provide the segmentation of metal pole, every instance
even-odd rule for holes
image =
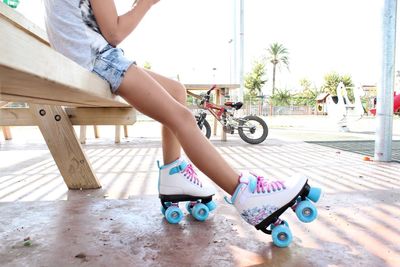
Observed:
[[[377,161],[391,161],[392,155],[393,116],[393,102],[395,66],[396,27],[397,5],[397,0],[384,0],[383,17],[383,28],[382,32],[383,36],[382,51],[382,63],[381,78],[378,90],[377,101],[376,119],[377,123],[376,130],[375,148],[374,159]]]
[[[234,83],[237,83],[237,42],[237,4],[237,0],[233,0],[233,53],[234,57],[233,68],[233,79]]]
[[[239,72],[240,78],[240,82],[239,97],[239,101],[243,101],[244,83],[244,0],[240,0],[240,74]]]

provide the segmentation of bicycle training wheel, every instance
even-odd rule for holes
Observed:
[[[257,144],[261,143],[267,138],[268,134],[268,127],[265,121],[261,118],[257,116],[252,115],[240,118],[238,132],[242,140],[250,144]]]

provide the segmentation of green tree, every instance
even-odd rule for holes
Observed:
[[[332,95],[337,95],[336,90],[340,82],[344,82],[345,87],[352,87],[353,85],[352,79],[350,75],[344,75],[342,76],[335,72],[332,72],[325,75],[324,80],[324,85],[323,83],[322,89],[324,92],[329,93]]]
[[[316,99],[318,95],[323,91],[314,86],[312,86],[312,84],[310,80],[303,78],[305,79],[300,80],[300,84],[303,88],[302,92],[298,93],[293,99],[295,104],[298,105],[315,106],[316,104]]]
[[[274,43],[270,45],[270,46],[267,50],[267,60],[273,65],[273,69],[272,78],[273,76],[272,85],[272,95],[274,95],[275,91],[276,71],[276,67],[279,66],[283,65],[287,67],[289,70],[289,59],[288,57],[289,53],[287,49],[282,44],[276,43]]]
[[[254,97],[261,94],[261,92],[262,88],[267,81],[266,77],[264,76],[266,75],[265,64],[260,61],[254,61],[252,71],[245,76],[245,82],[244,87],[248,90],[248,94],[252,97]]]
[[[271,100],[273,105],[276,106],[287,106],[291,104],[292,96],[289,90],[283,89],[285,90],[281,90],[277,89],[275,94],[271,96]]]
[[[310,81],[306,78],[302,78],[304,79],[301,79],[299,83],[300,83],[300,85],[303,89],[303,91],[306,91],[311,89],[312,85],[311,81]]]

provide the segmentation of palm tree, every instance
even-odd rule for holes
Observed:
[[[337,94],[336,91],[337,87],[340,82],[343,82],[346,88],[354,86],[352,79],[350,75],[341,75],[336,72],[332,72],[327,74],[324,76],[324,83],[322,87],[323,90],[328,93],[335,96]]]
[[[270,46],[267,50],[268,54],[267,56],[267,60],[271,62],[273,65],[273,71],[272,76],[273,74],[272,87],[272,95],[274,95],[275,91],[276,70],[276,67],[281,65],[282,64],[289,68],[289,62],[288,55],[289,53],[287,49],[281,44],[277,43],[274,43],[270,45]]]

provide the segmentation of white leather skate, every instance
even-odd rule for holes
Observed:
[[[180,222],[183,217],[183,213],[179,208],[179,202],[188,201],[186,207],[190,214],[196,219],[203,222],[208,216],[210,211],[214,210],[216,208],[216,204],[212,200],[213,195],[215,195],[216,191],[215,187],[207,181],[201,181],[194,169],[192,164],[183,158],[181,158],[171,163],[163,166],[158,163],[159,171],[159,182],[158,186],[159,190],[159,196],[162,205],[161,210],[168,222],[175,224]]]
[[[226,202],[234,205],[244,220],[258,229],[268,234],[271,234],[274,244],[280,247],[286,247],[292,242],[292,235],[287,223],[278,217],[289,208],[292,207],[300,221],[309,223],[317,217],[317,211],[314,205],[308,199],[316,202],[320,199],[321,191],[319,188],[312,188],[307,184],[308,178],[303,175],[297,175],[285,180],[272,180],[250,173],[241,176],[239,179],[239,184],[230,200],[225,197]]]
[[[181,158],[167,165],[159,166],[160,171],[159,182],[159,195],[177,195],[175,196],[183,195],[187,195],[197,197],[210,197],[216,193],[215,187],[207,181],[201,181],[198,176],[194,169],[192,164],[185,159]]]

